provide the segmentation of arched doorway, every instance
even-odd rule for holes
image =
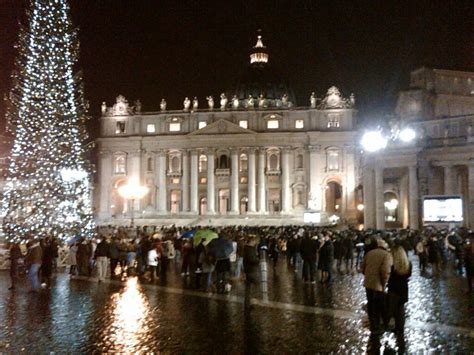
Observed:
[[[170,212],[175,214],[179,213],[180,209],[181,199],[181,190],[172,190],[170,194]]]
[[[245,196],[241,198],[240,203],[240,213],[242,214],[247,212],[248,210],[248,198],[249,197]]]
[[[205,215],[207,212],[207,199],[208,198],[204,197],[200,199],[200,215]]]
[[[112,198],[111,213],[112,216],[116,216],[125,215],[128,211],[128,205],[126,200],[122,197],[120,195],[118,192],[119,188],[127,183],[126,179],[123,179],[116,181],[114,185],[113,186]]]
[[[325,207],[325,211],[333,214],[341,212],[342,200],[342,185],[337,181],[330,181],[326,184],[325,193],[325,200],[326,202]]]
[[[384,218],[385,222],[398,222],[398,209],[399,201],[397,195],[393,192],[385,192],[384,195]]]

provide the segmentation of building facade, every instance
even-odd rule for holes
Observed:
[[[311,94],[305,107],[296,106],[292,92],[284,82],[271,82],[272,75],[268,52],[259,37],[250,54],[250,64],[245,83],[240,82],[235,92],[222,93],[214,105],[214,97],[207,96],[205,108],[201,108],[197,98],[184,100],[182,110],[168,110],[164,98],[161,102],[159,112],[142,112],[139,102],[132,107],[123,96],[119,96],[112,108],[103,103],[101,122],[101,136],[98,140],[99,165],[98,224],[125,224],[133,212],[137,224],[209,224],[278,224],[301,223],[305,212],[318,212],[322,223],[328,223],[330,217],[354,222],[356,217],[355,191],[357,186],[356,131],[356,113],[353,94],[346,100],[336,87],[331,87],[324,98],[320,99]],[[149,188],[149,192],[143,199],[132,202],[123,199],[118,190],[132,178]]]
[[[389,226],[418,228],[423,221],[423,197],[435,195],[462,197],[463,211],[463,221],[455,224],[474,228],[474,139],[472,128],[474,121],[474,73],[466,72],[421,68],[411,73],[410,89],[400,92],[396,110],[399,120],[397,124],[401,126],[411,126],[418,134],[418,138],[411,144],[392,142],[386,149],[373,154],[364,154],[362,161],[364,196],[364,218],[366,227],[384,228]],[[389,206],[392,200],[398,201],[396,206]]]

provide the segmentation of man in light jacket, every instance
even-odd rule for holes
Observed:
[[[379,336],[383,331],[380,322],[381,318],[386,325],[388,318],[385,309],[385,295],[384,291],[388,281],[393,261],[391,254],[387,251],[388,247],[387,243],[381,238],[377,240],[377,248],[370,250],[365,256],[361,266],[361,272],[364,273],[364,287],[366,288],[367,304],[367,308],[370,325],[370,329],[373,336]]]

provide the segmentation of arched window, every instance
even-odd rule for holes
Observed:
[[[329,171],[339,171],[340,169],[340,158],[339,149],[335,148],[331,148],[326,151],[327,163],[326,170]]]
[[[125,155],[119,155],[115,157],[114,166],[114,170],[116,174],[125,174],[126,172],[126,159]]]
[[[207,159],[206,155],[202,154],[199,157],[199,172],[203,172],[207,171]]]
[[[241,154],[240,157],[240,171],[247,171],[248,167],[248,158],[246,154]]]
[[[219,156],[219,169],[227,169],[229,165],[228,163],[228,159],[227,155],[223,154]]]
[[[302,169],[303,167],[303,155],[301,154],[297,154],[296,159],[296,169]]]
[[[278,155],[276,154],[271,154],[269,157],[269,169],[273,171],[278,170]]]
[[[180,164],[179,157],[175,155],[171,159],[171,171],[174,172],[179,172],[180,168]]]

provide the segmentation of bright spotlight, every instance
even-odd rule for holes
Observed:
[[[387,145],[387,140],[382,134],[380,131],[369,131],[371,132],[366,132],[362,137],[361,143],[364,150],[368,152],[375,152],[379,150],[384,149]]]
[[[399,138],[404,142],[410,142],[416,138],[416,132],[411,128],[405,128],[401,130],[399,134]]]

